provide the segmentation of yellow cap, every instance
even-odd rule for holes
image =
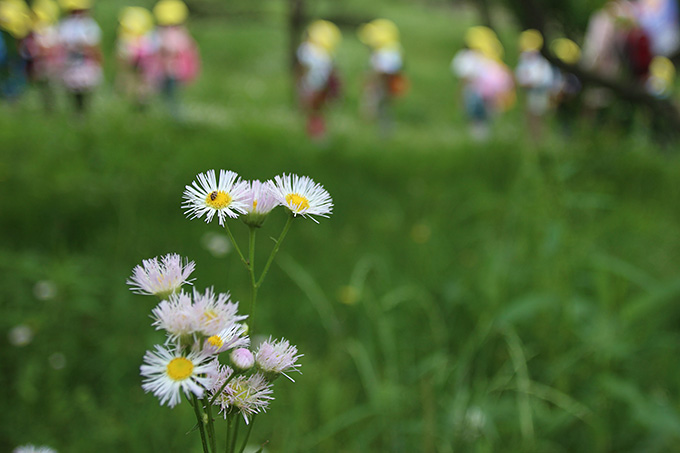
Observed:
[[[142,7],[126,7],[121,10],[119,17],[120,26],[122,33],[134,36],[142,36],[152,30],[154,25],[154,21],[153,16],[150,11]]]
[[[533,29],[529,29],[522,32],[519,37],[519,46],[521,51],[531,52],[532,51],[537,51],[541,49],[543,45],[543,38],[541,34],[538,30]]]
[[[494,31],[485,26],[474,26],[467,30],[465,37],[465,41],[468,47],[472,49],[480,52],[487,57],[499,61],[503,59],[504,50],[502,45]]]
[[[397,44],[399,41],[399,31],[395,23],[387,19],[376,19],[361,26],[358,31],[358,36],[361,42],[373,48],[377,49]]]
[[[58,21],[60,10],[58,4],[52,0],[37,0],[32,4],[32,8],[35,18],[35,22],[37,26],[54,24]]]
[[[184,23],[188,16],[188,9],[185,3],[180,0],[162,0],[157,3],[153,9],[153,12],[159,25],[165,26],[172,25],[178,25]]]
[[[62,8],[67,11],[82,10],[87,10],[91,8],[92,4],[92,0],[59,0],[59,3]]]
[[[565,38],[560,38],[553,40],[550,46],[553,53],[562,61],[569,64],[576,64],[580,59],[581,55],[581,51],[578,45],[572,40]]]
[[[30,31],[32,25],[28,7],[23,1],[12,0],[0,2],[0,27],[8,32],[14,37],[18,39],[24,38]]]
[[[672,82],[675,77],[676,71],[675,67],[671,60],[663,56],[655,56],[652,60],[650,64],[650,72],[653,76],[661,79],[669,83]]]
[[[337,26],[331,22],[324,20],[317,20],[310,24],[307,29],[307,33],[310,41],[322,47],[329,52],[332,52],[340,42],[342,38],[341,32]]]

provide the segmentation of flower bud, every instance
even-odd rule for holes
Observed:
[[[230,359],[233,365],[236,369],[241,371],[245,371],[253,367],[255,360],[252,352],[245,348],[237,348],[232,351],[230,355]]]

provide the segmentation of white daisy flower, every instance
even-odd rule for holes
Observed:
[[[196,311],[193,309],[191,296],[184,292],[172,295],[166,300],[161,301],[152,311],[152,317],[154,321],[151,325],[156,327],[156,330],[165,330],[168,335],[168,341],[175,341],[180,338],[195,334],[199,326],[199,320]]]
[[[146,392],[151,392],[160,399],[161,406],[166,403],[172,408],[180,402],[181,398],[180,392],[184,392],[188,397],[190,392],[202,399],[205,390],[212,383],[208,373],[214,373],[217,365],[210,355],[194,351],[184,354],[178,349],[170,350],[157,345],[154,351],[147,351],[144,357],[144,363],[140,368],[140,372],[144,379],[142,387]]]
[[[45,446],[35,446],[28,444],[30,445],[25,445],[17,447],[13,450],[13,453],[57,453],[57,451],[49,447]]]
[[[327,217],[332,213],[333,202],[327,191],[322,186],[306,176],[290,175],[283,174],[274,178],[274,182],[270,186],[272,192],[281,205],[286,206],[294,216],[300,215],[304,217],[310,216],[314,221],[318,223],[311,215]]]
[[[246,224],[251,226],[260,227],[271,210],[280,205],[279,201],[271,190],[272,182],[267,180],[264,184],[260,180],[249,181],[248,200],[248,206],[246,209],[246,214],[242,219]]]
[[[206,339],[204,343],[204,351],[211,354],[216,354],[236,348],[247,348],[250,344],[250,339],[246,334],[245,336],[246,328],[243,324],[233,324],[219,333],[211,336]]]
[[[241,375],[237,376],[231,380],[217,397],[214,404],[220,407],[219,412],[223,414],[225,418],[234,409],[240,411],[247,425],[249,422],[249,416],[266,411],[270,403],[273,399],[272,394],[273,393],[272,384],[266,380],[264,376],[259,373],[256,373],[249,376]],[[219,390],[224,381],[231,373],[225,374],[226,377],[222,378],[220,385],[213,385],[213,392]]]
[[[203,295],[194,289],[193,300],[194,298],[193,306],[194,316],[198,323],[196,327],[197,331],[207,336],[211,336],[216,335],[234,324],[247,318],[247,316],[240,316],[237,314],[238,310],[238,302],[231,302],[229,294],[221,293],[215,295],[213,288],[208,288]]]
[[[183,284],[191,284],[189,277],[195,268],[195,263],[185,258],[183,261],[179,254],[168,254],[160,258],[156,257],[152,259],[143,260],[142,265],[137,265],[133,270],[132,276],[128,279],[126,283],[131,286],[131,290],[137,294],[150,295],[155,295],[161,298],[169,297],[169,295],[179,291]]]
[[[299,371],[300,364],[296,363],[303,354],[299,354],[296,346],[290,344],[287,340],[283,339],[274,341],[271,338],[261,343],[255,355],[255,359],[258,366],[266,375],[275,377],[280,374],[284,375],[285,377],[294,382],[292,378],[286,374],[293,371]]]
[[[211,222],[213,217],[217,214],[219,224],[223,226],[227,217],[235,218],[246,212],[248,205],[247,195],[248,185],[247,181],[241,181],[238,175],[231,171],[220,170],[219,181],[216,177],[214,169],[197,175],[197,180],[193,181],[191,185],[187,185],[183,194],[184,201],[182,206],[185,210],[185,214],[191,219],[205,217],[206,222]]]

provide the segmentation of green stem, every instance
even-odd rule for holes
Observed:
[[[246,260],[237,243],[228,225],[227,221],[224,222],[224,227],[231,241],[241,260],[247,268],[248,267],[249,267],[248,261]]]
[[[238,374],[235,370],[225,381],[217,392],[215,392],[212,398],[211,398],[209,402],[209,406],[212,406],[217,398],[222,392],[229,382]]]
[[[243,453],[246,447],[251,433],[255,418],[255,414],[254,413],[248,425],[248,429],[246,433],[245,437],[240,449],[239,448],[239,453]]]
[[[232,415],[231,413],[227,415],[227,420],[226,441],[226,446],[225,453],[230,453],[231,436],[231,432],[233,417],[233,413]]]
[[[289,230],[294,218],[295,217],[291,214],[286,223],[271,253],[260,277],[256,284],[258,288],[264,279],[274,258],[279,250],[280,246],[288,231]]]
[[[248,319],[249,331],[249,335],[251,339],[254,334],[254,314],[258,290],[259,286],[256,281],[255,274],[255,252],[256,228],[251,226],[249,229],[249,262],[250,264],[249,269],[251,281],[251,300]]]
[[[231,443],[229,447],[229,451],[230,453],[234,453],[235,452],[236,440],[237,440],[240,421],[240,415],[238,412],[234,415],[236,419],[234,422],[233,433],[231,440]]]
[[[206,439],[204,423],[202,412],[199,407],[198,398],[192,393],[193,406],[197,421],[201,438],[204,453],[210,453]]]
[[[212,405],[208,404],[208,400],[207,395],[202,400],[204,404],[205,409],[208,419],[207,434],[209,439],[210,447],[214,453],[217,451],[216,442],[215,432],[214,427],[214,421],[212,415]]]

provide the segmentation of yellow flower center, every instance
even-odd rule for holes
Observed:
[[[170,378],[175,381],[179,381],[187,379],[192,374],[194,367],[193,363],[185,357],[177,357],[170,361],[167,366],[167,373]]]
[[[216,335],[213,335],[207,339],[207,342],[211,345],[217,348],[220,348],[224,343],[220,336]]]
[[[255,198],[253,201],[253,209],[254,211],[257,207],[258,202]]]
[[[300,212],[306,209],[309,209],[309,203],[307,198],[296,193],[286,195],[286,201],[289,207],[295,211]]]
[[[233,198],[227,193],[223,191],[213,191],[207,195],[206,200],[206,204],[210,207],[214,209],[223,209],[229,206]]]

